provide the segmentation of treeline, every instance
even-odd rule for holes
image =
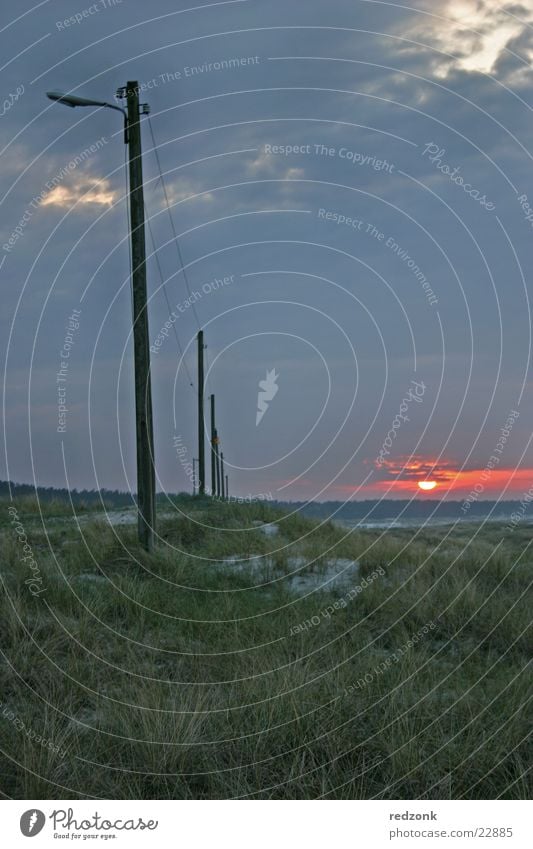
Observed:
[[[326,518],[331,517],[348,520],[365,519],[369,521],[384,519],[393,519],[400,515],[406,519],[419,518],[424,519],[430,516],[441,518],[460,518],[466,516],[461,509],[464,501],[439,501],[432,499],[401,500],[390,499],[343,502],[339,501],[313,502],[298,502],[268,501],[269,506],[292,511],[296,510],[307,516],[317,518]],[[36,487],[28,484],[10,483],[0,480],[0,498],[37,496],[38,500],[72,502],[76,506],[99,507],[103,504],[107,507],[123,507],[134,506],[136,499],[136,494],[117,490],[101,489],[83,490],[49,487]],[[468,517],[484,517],[490,514],[507,517],[521,506],[519,501],[501,501],[483,500],[476,503],[468,512]],[[170,498],[188,499],[193,496],[183,492],[178,494],[162,493],[157,494],[158,501],[165,502]]]
[[[135,500],[134,495],[116,490],[103,489],[99,490],[83,490],[49,487],[37,487],[27,484],[21,484],[4,481],[0,481],[0,497],[5,498],[13,497],[14,498],[35,497],[44,502],[57,501],[71,502],[76,506],[101,506],[102,502],[107,506],[122,507],[131,506]]]

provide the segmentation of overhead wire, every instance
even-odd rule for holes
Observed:
[[[167,306],[170,314],[172,312],[167,292],[164,278],[155,243],[150,217],[144,204],[145,219],[148,226],[152,247],[152,251],[156,261],[163,291]],[[131,233],[131,218],[129,200],[129,176],[128,147],[125,145],[125,157],[124,164],[125,168],[126,202],[128,233]],[[189,385],[194,388],[194,384],[184,355],[183,348],[180,342],[175,324],[173,324],[174,333],[178,349],[180,355],[189,381]],[[132,320],[135,321],[133,298],[133,272],[131,252],[128,249],[129,273],[132,310]]]
[[[152,251],[156,261],[163,291],[170,315],[171,309],[160,263],[155,244],[150,218],[147,211],[146,206],[144,206],[145,217],[150,235],[152,246]],[[129,200],[129,184],[128,149],[125,145],[125,164],[126,202],[128,233],[131,233],[131,220]],[[186,371],[190,386],[194,386],[184,353],[174,324],[173,323],[174,332],[178,349]],[[130,288],[132,309],[132,320],[135,321],[133,298],[133,272],[131,251],[128,251]]]
[[[165,203],[172,231],[180,265],[188,293],[191,300],[191,306],[199,331],[201,327],[192,295],[184,262],[172,215],[167,191],[162,170],[159,154],[151,121],[150,116],[148,116],[148,121],[154,152],[159,174],[159,177],[164,195]]]
[[[165,298],[168,310],[170,315],[172,311],[160,262],[156,246],[150,219],[145,206],[145,217],[148,228],[152,247],[152,252],[156,262],[161,283],[161,287]],[[189,385],[194,388],[194,384],[187,364],[182,346],[179,339],[175,322],[172,325],[177,346],[189,381]]]
[[[197,324],[198,330],[202,330],[192,294],[184,261],[171,210],[169,199],[162,168],[157,144],[150,116],[148,114],[148,121],[156,163],[164,197],[166,209],[167,211],[180,265],[188,294],[193,314]],[[210,366],[207,346],[205,346],[205,356],[208,368],[208,375],[210,371]],[[210,382],[208,377],[206,383]]]

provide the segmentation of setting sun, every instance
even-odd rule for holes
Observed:
[[[437,486],[437,482],[435,481],[429,481],[425,480],[427,481],[419,481],[418,483],[418,487],[423,490],[432,490]]]

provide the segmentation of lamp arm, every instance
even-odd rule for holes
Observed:
[[[124,118],[124,143],[128,145],[128,115],[126,110],[118,105],[106,102],[102,102],[101,106],[112,109],[121,112]]]

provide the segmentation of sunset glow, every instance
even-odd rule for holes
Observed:
[[[397,497],[400,493],[405,496],[422,491],[438,498],[464,497],[471,493],[475,493],[475,499],[488,499],[496,497],[515,498],[528,490],[533,480],[533,467],[501,467],[477,466],[472,468],[462,469],[457,461],[430,456],[417,455],[384,461],[378,468],[379,479],[363,487],[363,491],[387,493],[387,497]]]
[[[434,489],[437,485],[437,481],[429,481],[425,480],[427,481],[419,481],[418,483],[418,487],[422,490],[430,490]]]

